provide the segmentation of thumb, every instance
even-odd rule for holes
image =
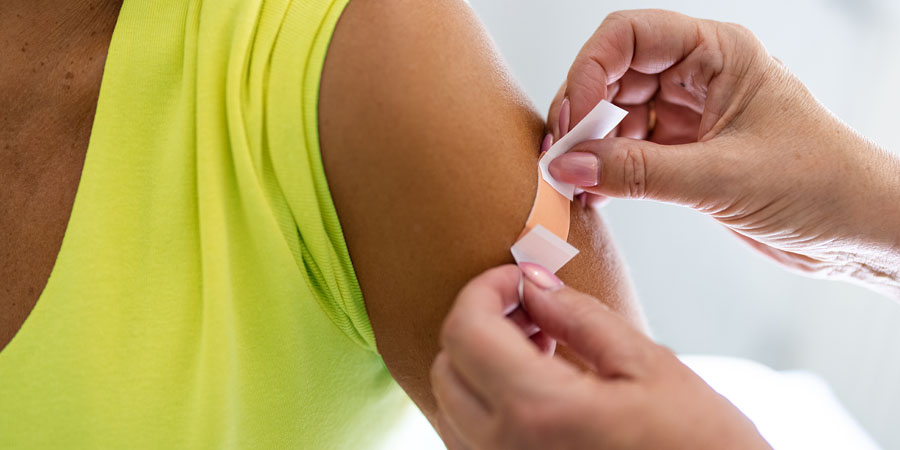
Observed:
[[[694,206],[723,184],[727,168],[724,162],[723,153],[712,151],[708,143],[694,143],[679,145],[662,145],[647,141],[624,138],[608,138],[601,140],[588,141],[575,146],[571,151],[553,160],[548,167],[551,175],[559,181],[573,184],[588,192],[617,198],[650,199],[690,206]]]
[[[564,343],[573,351],[599,375],[613,377],[623,376],[632,377],[645,374],[650,364],[653,349],[658,347],[649,338],[619,315],[613,312],[598,299],[570,288],[565,287],[557,290],[545,290],[529,280],[524,283],[523,297],[524,305],[532,319],[544,333]]]

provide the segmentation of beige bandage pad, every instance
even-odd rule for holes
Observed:
[[[611,132],[628,113],[604,100],[599,103],[585,118],[547,151],[540,159],[538,173],[538,185],[534,204],[526,223],[525,228],[517,241],[511,248],[511,252],[517,264],[528,262],[538,264],[553,272],[557,271],[575,256],[579,251],[567,243],[570,224],[570,209],[575,187],[570,184],[559,182],[550,175],[548,167],[550,162],[568,151],[577,144],[587,141],[601,139]]]

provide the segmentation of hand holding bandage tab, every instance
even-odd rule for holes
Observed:
[[[601,139],[611,132],[627,114],[626,111],[604,100],[599,103],[585,118],[547,151],[539,161],[538,186],[534,204],[523,231],[518,240],[511,248],[511,252],[517,264],[528,262],[538,264],[553,272],[557,271],[579,253],[574,247],[567,243],[570,223],[570,208],[574,195],[575,186],[557,181],[550,175],[548,167],[551,161],[567,152],[576,145],[585,141]]]

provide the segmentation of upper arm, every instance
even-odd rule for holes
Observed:
[[[320,98],[320,134],[325,169],[380,352],[393,376],[427,415],[434,410],[427,372],[438,349],[439,328],[458,290],[471,278],[490,267],[512,262],[509,249],[522,230],[533,201],[537,183],[537,157],[545,125],[511,77],[468,5],[458,0],[353,0],[344,12],[334,36],[324,70]],[[572,227],[569,241],[582,252],[558,274],[571,286],[605,299],[613,308],[637,320],[639,316],[620,263],[596,212],[573,205]]]

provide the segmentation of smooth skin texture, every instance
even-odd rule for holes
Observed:
[[[55,262],[71,212],[87,149],[108,48],[122,0],[82,2],[49,0],[31,1],[4,0],[0,13],[0,95],[0,237],[0,352],[20,328],[39,299]]]
[[[577,57],[549,114],[554,131],[577,124],[597,101],[608,98],[632,112],[618,130],[620,138],[585,143],[555,161],[549,170],[559,179],[575,183],[588,192],[622,198],[652,199],[688,206],[713,217],[758,250],[789,269],[822,277],[855,281],[900,299],[900,207],[900,160],[864,138],[832,114],[745,28],[732,24],[696,19],[668,11],[621,11],[608,16]]]
[[[537,182],[537,160],[544,133],[543,122],[513,80],[472,10],[460,0],[353,0],[346,9],[337,28],[325,66],[320,101],[320,131],[325,169],[380,351],[390,372],[433,423],[438,423],[428,373],[439,347],[438,330],[456,295],[469,279],[491,267],[512,262],[509,249],[523,228],[533,201]],[[596,211],[573,206],[570,242],[582,252],[558,274],[575,288],[592,293],[639,327],[642,321],[622,264]]]
[[[563,360],[548,357],[532,343],[522,329],[503,315],[506,308],[518,302],[519,267],[508,265],[492,269],[472,280],[460,293],[440,335],[443,349],[436,359],[431,372],[435,395],[450,429],[454,431],[461,448],[493,450],[519,449],[770,449],[751,421],[676,358],[669,350],[652,342],[649,338],[591,296],[564,286],[561,281],[539,266],[525,267],[524,306],[543,332],[567,345],[591,368],[584,372]]]

